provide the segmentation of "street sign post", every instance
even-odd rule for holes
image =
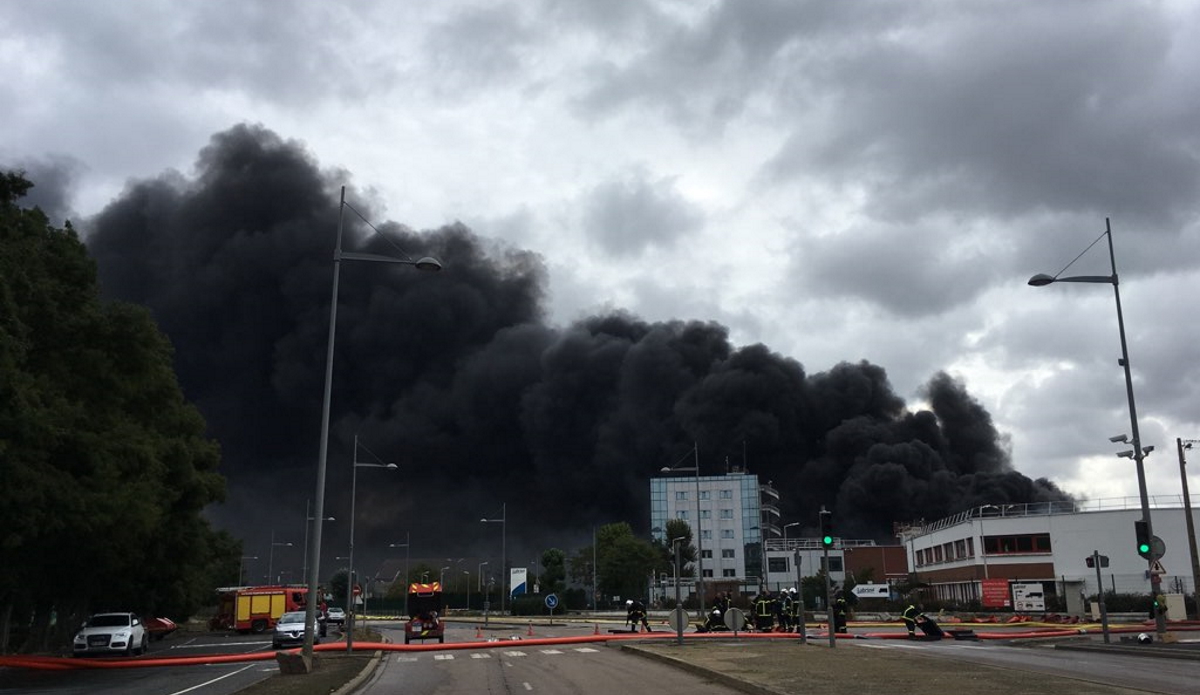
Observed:
[[[1098,602],[1100,609],[1103,637],[1105,644],[1110,643],[1110,637],[1107,612],[1105,604],[1104,591],[1100,569],[1108,565],[1108,560],[1107,556],[1100,555],[1098,550],[1094,550],[1092,555],[1087,558],[1087,566],[1095,568],[1096,573]]]

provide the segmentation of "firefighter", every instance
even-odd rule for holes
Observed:
[[[921,605],[914,603],[910,603],[901,615],[908,633],[908,638],[915,638],[915,632],[917,624],[917,619],[921,612]]]
[[[764,632],[770,632],[773,628],[772,598],[769,591],[762,590],[755,601],[755,625],[757,631]]]
[[[793,597],[787,589],[781,591],[777,606],[777,619],[779,627],[782,632],[791,632],[792,622],[792,609]]]
[[[627,623],[631,624],[631,631],[637,632],[639,622],[647,633],[652,631],[647,620],[647,614],[645,605],[639,600],[628,599],[626,603],[627,613]]]
[[[835,595],[833,610],[833,619],[835,632],[840,633],[847,633],[847,614],[848,608],[846,599],[843,591],[839,589]]]
[[[789,590],[791,601],[791,623],[795,630],[794,631],[798,634],[802,633],[805,627],[804,619],[805,613],[802,598],[797,592],[796,588],[794,587]]]
[[[722,616],[728,611],[731,606],[731,598],[729,592],[722,592],[717,595],[714,606],[720,610]]]

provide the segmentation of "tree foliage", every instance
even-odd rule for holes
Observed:
[[[218,473],[219,447],[205,436],[206,424],[196,408],[184,400],[172,366],[172,348],[144,308],[100,299],[95,266],[71,225],[55,229],[40,210],[20,208],[16,203],[33,186],[21,173],[0,173],[0,393],[0,547],[7,570],[0,574],[0,611],[12,610],[12,624],[35,626],[25,648],[39,648],[71,631],[83,616],[94,610],[130,610],[184,619],[209,597],[220,573],[236,563],[241,549],[227,536],[214,532],[201,514],[205,505],[224,499],[224,480]],[[50,615],[57,615],[61,634],[50,635]]]
[[[598,527],[595,536],[595,576],[596,590],[601,596],[638,597],[645,598],[649,582],[656,572],[668,568],[660,545],[636,537],[628,523],[622,522]],[[592,582],[593,550],[591,545],[579,549],[569,562],[569,572],[573,581],[590,588]]]

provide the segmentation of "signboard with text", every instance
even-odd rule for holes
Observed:
[[[527,579],[527,568],[514,568],[510,568],[510,583],[511,591],[510,596],[522,595],[528,592]]]
[[[1013,583],[1012,588],[1014,609],[1019,612],[1041,612],[1045,610],[1044,586],[1040,583]]]
[[[1009,584],[1007,579],[980,579],[981,587],[981,604],[983,608],[1001,609],[1006,608],[1011,608],[1012,604],[1010,599]]]

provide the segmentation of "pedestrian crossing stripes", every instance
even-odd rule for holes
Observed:
[[[400,654],[395,656],[395,663],[412,663],[431,658],[435,661],[451,661],[461,658],[468,658],[467,654],[457,653],[435,653],[431,654]],[[596,653],[601,650],[590,647],[580,647],[567,650],[551,649],[538,650],[538,653],[550,656],[555,656],[567,654],[571,652],[582,654]],[[502,656],[512,658],[520,658],[529,656],[530,652],[515,650],[501,651]],[[476,651],[469,654],[470,659],[494,659],[494,653],[489,651]]]

